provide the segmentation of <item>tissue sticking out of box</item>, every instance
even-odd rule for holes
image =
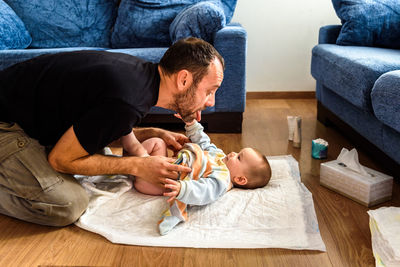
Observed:
[[[327,158],[328,144],[328,142],[323,139],[319,138],[317,139],[312,140],[312,157],[316,159],[323,159]]]
[[[349,151],[348,149],[344,148],[343,147],[337,159],[340,163],[344,164],[344,166],[352,170],[365,176],[371,176],[359,162],[358,153],[356,149],[354,147],[353,149]]]

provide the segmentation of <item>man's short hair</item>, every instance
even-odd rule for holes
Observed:
[[[185,69],[192,73],[193,77],[193,84],[196,86],[208,72],[208,68],[211,62],[216,58],[218,58],[224,69],[224,59],[212,45],[201,39],[193,37],[188,37],[190,38],[181,39],[174,43],[165,53],[161,59],[159,64],[165,74],[169,76],[182,70]]]

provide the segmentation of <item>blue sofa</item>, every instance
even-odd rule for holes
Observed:
[[[242,132],[242,116],[245,106],[245,67],[247,43],[247,34],[244,28],[239,24],[230,23],[236,4],[236,0],[205,1],[197,0],[82,0],[47,1],[34,0],[0,0],[0,56],[0,70],[22,61],[44,54],[81,50],[101,50],[130,54],[157,63],[171,44],[179,38],[191,36],[202,38],[212,43],[224,58],[226,66],[222,85],[216,94],[215,106],[204,111],[202,121],[208,131],[215,132]],[[181,122],[172,115],[172,111],[154,107],[143,121],[142,125],[155,125],[167,127]],[[5,38],[11,34],[11,38]]]
[[[318,101],[318,120],[326,124],[336,125],[359,148],[370,154],[382,167],[384,171],[398,177],[400,176],[400,49],[394,49],[368,46],[336,45],[342,25],[330,25],[319,28],[319,43],[312,50],[311,74],[316,80],[316,97]]]

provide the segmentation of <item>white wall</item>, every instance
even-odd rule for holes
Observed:
[[[323,25],[334,24],[340,24],[340,20],[338,19],[332,6],[331,0],[307,0],[303,1],[293,0],[239,0],[232,21],[241,23],[248,33],[248,39],[246,87],[248,91],[315,91],[315,81],[310,74],[311,48],[317,44],[319,27]]]

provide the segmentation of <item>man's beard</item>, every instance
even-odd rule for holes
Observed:
[[[181,117],[184,122],[190,122],[196,119],[196,111],[192,111],[192,106],[195,102],[195,96],[197,88],[196,85],[192,84],[185,92],[174,95],[174,102],[172,105],[171,109],[175,110]]]

